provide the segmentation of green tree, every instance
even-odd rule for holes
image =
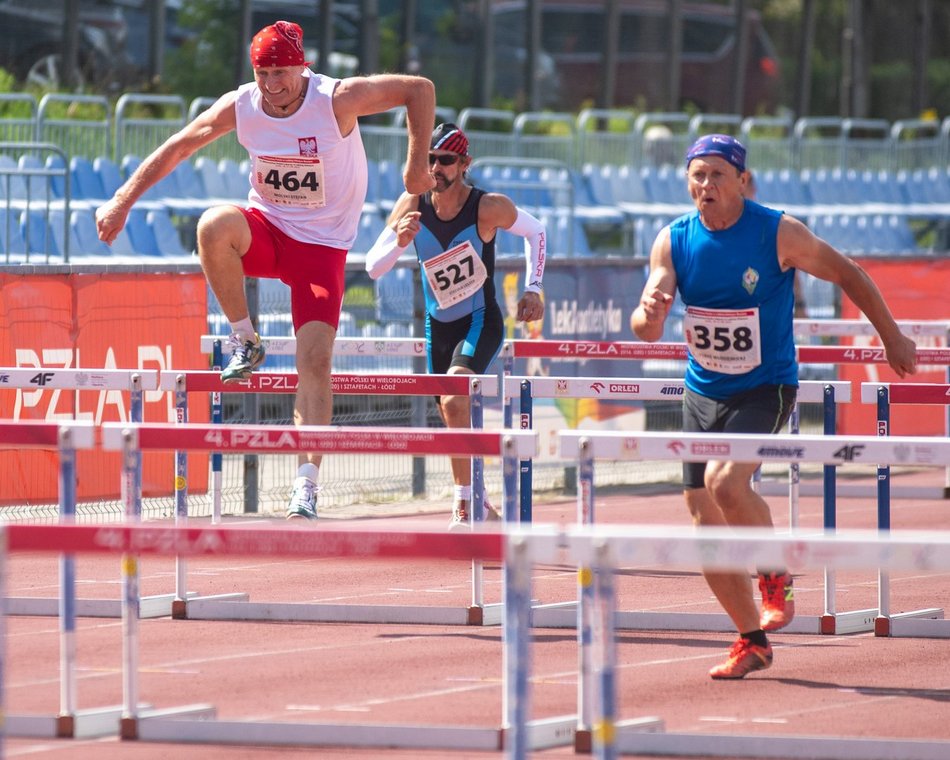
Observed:
[[[188,101],[201,96],[217,97],[233,88],[238,56],[246,51],[238,49],[238,42],[235,30],[239,28],[239,8],[236,0],[193,0],[183,5],[178,22],[184,27],[201,31],[198,35],[188,40],[177,50],[168,55],[165,66],[165,85],[169,91],[182,96]]]

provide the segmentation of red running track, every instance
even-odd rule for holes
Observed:
[[[275,721],[496,727],[501,722],[501,630],[495,627],[195,621],[164,618],[140,621],[140,699],[160,707],[207,702],[216,706],[219,718]],[[871,633],[836,636],[774,633],[775,665],[740,682],[713,682],[705,673],[724,656],[734,636],[724,633],[621,631],[618,635],[618,717],[660,716],[669,732],[906,738],[950,740],[950,641],[939,639],[875,638]],[[203,595],[245,591],[255,601],[468,606],[472,594],[468,561],[313,560],[192,558],[189,562],[189,586]],[[124,759],[318,757],[325,758],[500,758],[500,752],[280,748],[167,745],[108,739],[7,740],[7,757]],[[57,620],[50,618],[8,618],[7,714],[56,714],[59,705]],[[719,612],[698,571],[631,566],[618,575],[619,610]],[[577,648],[573,629],[535,629],[532,652],[532,718],[575,713]],[[85,618],[78,621],[79,707],[83,709],[121,704],[121,622]],[[598,521],[689,525],[680,493],[655,487],[597,494]],[[892,612],[945,605],[950,597],[950,574],[892,574]],[[12,596],[56,596],[58,563],[49,555],[13,555],[7,592]],[[118,557],[81,557],[77,560],[78,594],[84,598],[118,598],[120,573]],[[945,501],[895,500],[891,523],[895,529],[947,528],[949,506]],[[541,566],[534,570],[534,596],[544,603],[575,599],[575,571],[571,567]],[[876,607],[876,579],[873,573],[838,573],[838,611]],[[838,498],[838,526],[842,529],[875,527],[876,509],[872,499]],[[141,560],[143,594],[168,593],[174,582],[172,559],[148,557]],[[798,613],[820,615],[824,596],[819,572],[796,576]],[[566,497],[535,504],[536,521],[573,522],[576,505]],[[420,514],[379,519],[378,526],[444,527],[445,515]],[[801,525],[819,527],[822,521],[819,498],[802,498]],[[500,599],[500,571],[495,564],[485,569],[486,602]],[[895,485],[942,484],[942,472],[895,477]],[[787,524],[787,498],[768,497],[779,530]],[[532,753],[537,758],[574,756],[572,747]]]

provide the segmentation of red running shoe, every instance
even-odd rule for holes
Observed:
[[[760,627],[765,631],[772,631],[780,629],[788,625],[794,617],[795,611],[793,583],[793,579],[790,573],[782,574],[760,574],[758,583],[762,598],[762,609],[760,619]]]
[[[772,649],[770,645],[763,647],[753,644],[746,639],[740,637],[732,646],[727,661],[712,668],[709,672],[710,677],[714,679],[741,679],[749,673],[757,670],[766,669],[771,666],[773,658]]]

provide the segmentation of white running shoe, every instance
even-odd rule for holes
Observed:
[[[298,477],[295,481],[290,503],[287,513],[287,519],[298,519],[315,520],[317,516],[317,493],[320,489],[314,481],[306,477]]]
[[[463,531],[471,529],[470,515],[467,501],[462,500],[455,503],[451,519],[448,528],[449,532],[456,531]]]

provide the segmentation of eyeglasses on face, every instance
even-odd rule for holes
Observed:
[[[458,154],[442,154],[440,155],[429,153],[428,158],[430,166],[436,162],[440,165],[445,166],[449,166],[457,163],[460,157]]]

